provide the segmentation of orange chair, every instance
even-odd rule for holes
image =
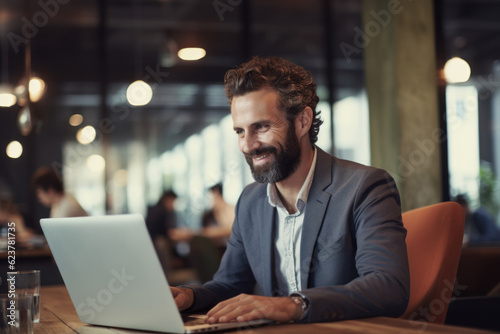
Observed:
[[[449,304],[454,288],[455,279],[461,252],[465,218],[463,208],[455,202],[444,202],[404,212],[402,216],[403,223],[407,231],[406,239],[410,273],[410,298],[408,306],[402,318],[440,324],[444,323]]]

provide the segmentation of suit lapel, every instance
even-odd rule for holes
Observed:
[[[308,288],[308,282],[313,260],[313,253],[324,218],[325,214],[331,195],[323,190],[332,183],[332,160],[328,154],[316,147],[318,151],[316,165],[313,182],[310,189],[304,220],[303,227],[301,245],[301,285],[302,289]]]

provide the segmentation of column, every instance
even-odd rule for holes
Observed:
[[[363,44],[366,73],[366,85],[369,102],[370,118],[371,162],[373,166],[386,169],[395,179],[401,194],[403,210],[409,210],[441,201],[440,143],[445,140],[443,131],[439,127],[439,122],[434,35],[434,17],[432,0],[364,0],[363,5],[363,26],[359,33],[358,43]]]

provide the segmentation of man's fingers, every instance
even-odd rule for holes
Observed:
[[[238,296],[217,304],[214,308],[207,313],[207,323],[238,321],[245,321],[264,318],[261,308],[266,306],[260,304],[258,300],[253,296],[243,294]]]
[[[237,296],[221,302],[219,303],[214,307],[207,313],[207,317],[210,317],[215,315],[219,313],[228,306],[233,308],[241,302],[241,297],[246,295],[242,294]]]
[[[222,322],[229,322],[236,319],[236,317],[244,312],[243,308],[240,306],[236,304],[229,304],[225,306],[222,306],[214,312],[209,315],[208,314],[208,319],[207,319],[209,323]]]
[[[255,320],[259,319],[263,319],[264,317],[261,311],[256,309],[254,309],[247,313],[237,316],[236,320],[240,322],[247,321]]]
[[[189,289],[185,289],[173,287],[171,287],[171,291],[174,298],[174,300],[177,306],[181,311],[186,309],[190,307],[192,305],[193,301],[193,297],[194,296],[190,295],[191,290]]]

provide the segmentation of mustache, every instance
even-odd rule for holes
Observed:
[[[270,153],[275,153],[277,152],[276,148],[272,147],[264,147],[266,148],[262,148],[256,149],[248,153],[246,153],[244,154],[247,159],[250,158],[252,158],[263,154]]]

